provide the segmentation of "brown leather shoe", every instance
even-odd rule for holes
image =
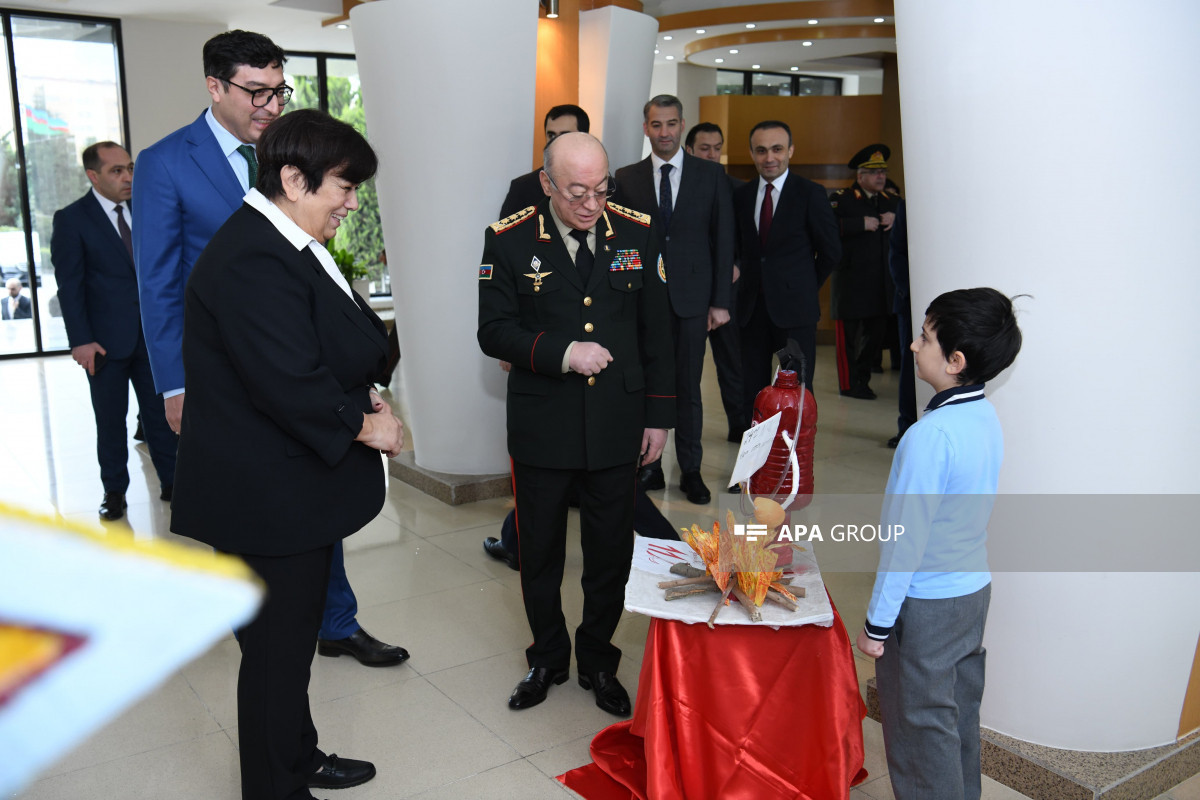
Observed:
[[[365,666],[379,667],[399,665],[409,658],[409,652],[401,647],[387,644],[376,639],[360,627],[358,631],[348,637],[338,640],[318,640],[318,654],[324,656],[339,657],[343,654],[351,655]]]

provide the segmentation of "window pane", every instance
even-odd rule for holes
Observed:
[[[19,175],[11,100],[8,92],[0,90],[0,142],[0,276],[5,284],[14,277],[23,282],[17,294],[28,301],[31,297],[24,222],[21,210]],[[25,315],[18,310],[21,302],[17,301],[18,314],[14,316],[10,294],[6,286],[0,294],[0,302],[4,307],[0,323],[0,354],[33,352],[36,348],[32,318],[14,318]],[[0,69],[0,78],[4,78],[4,88],[9,85],[8,61],[5,43],[0,40],[0,55],[3,59]]]
[[[743,94],[743,73],[739,71],[717,70],[717,95],[728,94]]]
[[[289,56],[285,65],[285,82],[294,88],[294,93],[289,103],[285,108],[285,112],[303,108],[319,108],[319,90],[317,80],[317,59],[312,57],[296,56]]]
[[[799,92],[800,96],[811,95],[841,95],[841,79],[835,78],[800,76],[799,81]]]
[[[756,95],[791,96],[791,76],[756,73],[752,75],[752,94]]]

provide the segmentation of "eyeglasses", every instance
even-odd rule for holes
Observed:
[[[567,200],[568,204],[573,206],[583,202],[589,199],[594,199],[602,204],[615,193],[615,180],[610,174],[606,179],[606,188],[600,191],[575,195],[569,194],[558,187],[554,180],[547,171],[547,177],[554,189],[558,191]]]
[[[270,102],[272,97],[277,98],[281,107],[288,103],[294,91],[292,87],[284,85],[273,88],[250,89],[228,80],[225,82],[245,91],[251,95],[251,102],[254,107],[261,108],[266,107]]]

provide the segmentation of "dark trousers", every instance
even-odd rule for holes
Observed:
[[[318,637],[324,640],[337,640],[349,637],[357,631],[360,627],[356,619],[357,607],[356,597],[346,575],[342,540],[334,544],[323,618]]]
[[[917,417],[917,411],[915,393],[915,372],[914,357],[910,348],[913,340],[911,315],[906,306],[897,314],[899,339],[901,347],[899,363],[900,367],[898,433],[901,437],[911,425],[915,424]]]
[[[97,431],[97,454],[104,491],[125,493],[130,483],[128,468],[128,433],[126,423],[128,411],[129,387],[132,382],[142,420],[143,431],[158,478],[162,486],[173,486],[176,460],[177,438],[166,423],[163,398],[155,393],[149,359],[144,340],[139,333],[138,342],[131,356],[121,359],[108,359],[97,374],[88,378]]]
[[[700,385],[707,339],[707,314],[692,318],[680,318],[671,311],[672,333],[675,348],[676,390],[676,412],[675,447],[678,464],[682,473],[700,472],[702,457],[703,410]],[[661,469],[661,460],[643,466]]]
[[[242,555],[247,564],[262,578],[266,586],[265,600],[254,620],[237,632],[242,655],[237,688],[239,745],[243,800],[309,800],[312,796],[307,787],[307,780],[320,766],[326,756],[317,747],[317,733],[310,714],[308,691],[311,663],[321,622],[333,545],[300,554],[278,557]]]
[[[727,419],[730,432],[740,433],[744,426],[744,419],[747,415],[743,412],[744,394],[742,382],[742,371],[740,337],[740,328],[734,315],[736,306],[736,283],[730,310],[731,317],[728,323],[708,333],[722,403]]]
[[[984,689],[986,652],[982,644],[991,591],[991,584],[972,594],[948,599],[921,599],[906,597],[891,636],[885,643],[883,656],[875,663],[885,748],[891,781],[896,800],[977,800],[981,797],[979,708]]]
[[[573,483],[579,490],[581,541],[584,569],[581,582],[584,594],[583,616],[575,638],[575,655],[579,672],[617,672],[621,651],[610,642],[620,619],[633,550],[634,464],[598,470],[561,470],[536,467],[513,461],[513,473],[523,595],[527,618],[535,640],[527,650],[528,666],[558,669],[570,665],[571,644],[562,610],[560,591],[564,569],[568,496]]]
[[[872,369],[877,355],[881,352],[887,321],[887,316],[879,316],[857,319],[844,319],[835,323],[843,330],[843,335],[838,335],[839,389],[868,388]],[[849,385],[842,385],[843,361]]]
[[[744,397],[743,411],[745,423],[744,427],[748,427],[752,417],[755,399],[759,391],[770,383],[772,375],[772,357],[776,351],[783,348],[789,338],[797,341],[805,359],[804,383],[811,391],[815,360],[815,325],[792,328],[780,328],[771,323],[761,293],[753,312],[743,323],[740,330]]]

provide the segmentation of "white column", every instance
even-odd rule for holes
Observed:
[[[483,356],[476,341],[478,268],[486,225],[494,222],[511,178],[529,169],[529,121],[534,115],[537,6],[524,0],[457,0],[453,2],[373,2],[354,7],[351,18],[369,136],[380,157],[378,196],[388,253],[402,357],[400,367],[413,422],[416,463],[423,468],[457,474],[508,472],[505,415],[505,379],[495,360]]]
[[[580,13],[579,36],[579,103],[589,114],[592,121],[591,132],[602,140],[608,152],[612,170],[641,159],[644,136],[642,129],[642,108],[650,96],[650,86],[658,21],[653,17],[614,5]]]
[[[1005,430],[1006,452],[1000,487],[1002,494],[1200,493],[1200,425],[1196,411],[1200,238],[1192,163],[1200,121],[1194,79],[1200,72],[1200,7],[1192,0],[1165,0],[1122,6],[1038,0],[896,0],[896,17],[911,250],[913,312],[918,321],[929,299],[948,289],[981,286],[1034,296],[1018,302],[1025,344],[1015,366],[990,388]],[[1030,552],[1028,573],[996,573],[986,639],[989,660],[982,724],[1024,740],[1065,748],[1102,751],[1142,748],[1174,741],[1200,625],[1200,579],[1192,573],[1038,573],[1037,552]],[[1117,532],[1132,550],[1146,531]],[[990,536],[999,541],[1007,530],[993,526]]]

